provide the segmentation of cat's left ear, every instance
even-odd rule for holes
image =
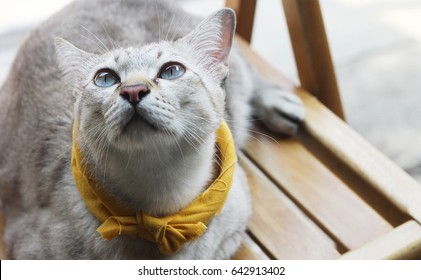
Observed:
[[[218,11],[211,15],[203,21],[191,32],[188,35],[181,39],[181,41],[192,47],[200,63],[205,63],[205,67],[206,67],[216,74],[219,79],[224,79],[228,73],[228,68],[229,56],[235,31],[236,21],[235,13],[232,9],[226,8]]]
[[[85,79],[88,72],[87,66],[89,63],[95,56],[80,49],[73,45],[69,42],[61,38],[55,38],[56,57],[58,66],[62,73],[65,81],[77,87],[80,84],[81,80]]]

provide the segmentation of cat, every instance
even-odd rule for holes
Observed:
[[[184,244],[173,253],[163,252],[155,243],[140,237],[121,235],[105,241],[96,230],[102,224],[93,214],[78,189],[72,169],[72,145],[77,144],[88,172],[112,197],[116,197],[126,208],[158,217],[172,215],[184,209],[205,191],[218,175],[220,160],[216,146],[218,132],[224,119],[231,128],[237,152],[247,140],[249,118],[254,116],[275,132],[290,135],[295,133],[304,117],[303,103],[291,92],[268,83],[248,65],[233,40],[235,29],[235,13],[229,9],[219,10],[202,21],[163,0],[94,0],[73,2],[34,30],[19,51],[4,85],[0,91],[0,195],[5,223],[4,239],[9,257],[19,259],[228,259],[237,251],[243,239],[252,207],[245,174],[239,165],[235,165],[232,184],[220,214],[212,218],[203,235]]]

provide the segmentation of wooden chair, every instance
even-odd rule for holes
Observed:
[[[297,136],[291,139],[280,138],[272,135],[277,141],[270,140],[260,134],[254,135],[241,157],[241,164],[247,171],[253,195],[254,213],[249,224],[248,238],[234,259],[406,259],[421,258],[421,185],[369,144],[344,122],[344,116],[318,0],[282,0],[301,85],[295,87],[295,91],[303,99],[306,109],[306,119]],[[281,86],[295,86],[249,48],[256,4],[256,0],[227,0],[226,5],[236,10],[238,21],[237,27],[238,39],[245,54],[263,75]]]
[[[282,0],[302,86],[295,87],[296,93],[303,99],[306,109],[306,118],[301,130],[295,138],[287,139],[274,137],[275,141],[256,133],[239,159],[248,174],[253,196],[254,212],[249,224],[248,237],[234,259],[408,259],[421,257],[421,186],[413,179],[369,144],[343,121],[343,113],[318,1],[298,0]],[[251,50],[249,46],[256,0],[228,0],[227,5],[237,11],[239,42],[250,61],[268,78],[282,86],[291,87],[295,86]],[[0,249],[0,259],[7,256]]]

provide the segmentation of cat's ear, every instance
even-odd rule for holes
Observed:
[[[219,79],[224,79],[228,73],[228,68],[229,56],[235,31],[236,20],[235,13],[232,9],[226,8],[218,11],[208,17],[203,21],[192,31],[188,35],[181,39],[181,41],[192,47],[200,62],[207,64],[205,66],[212,70],[216,74]]]
[[[89,61],[91,61],[94,55],[84,51],[76,47],[69,42],[62,38],[56,37],[55,40],[56,56],[58,65],[66,81],[73,84],[76,83],[88,74],[87,66]]]

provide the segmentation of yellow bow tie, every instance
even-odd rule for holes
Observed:
[[[221,160],[221,169],[219,175],[206,191],[197,197],[190,205],[173,215],[161,217],[153,217],[141,211],[137,212],[132,211],[117,203],[114,198],[95,182],[82,162],[82,157],[76,141],[77,126],[76,121],[73,128],[72,165],[72,170],[77,187],[88,208],[102,224],[97,230],[104,239],[111,239],[116,236],[125,234],[134,237],[141,237],[150,241],[157,243],[160,251],[165,254],[173,254],[180,250],[185,243],[201,236],[207,229],[207,225],[214,216],[219,214],[225,202],[232,183],[234,168],[237,159],[232,135],[226,122],[222,121],[217,133],[217,142],[219,156]]]

